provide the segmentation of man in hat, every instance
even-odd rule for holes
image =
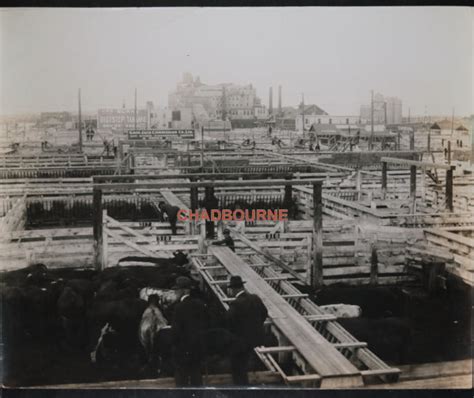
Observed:
[[[259,296],[247,292],[244,288],[244,282],[240,276],[231,276],[227,290],[228,296],[236,298],[230,304],[227,316],[230,331],[235,335],[236,341],[231,353],[231,363],[233,382],[237,385],[248,385],[249,383],[247,371],[248,363],[254,347],[262,345],[264,340],[264,323],[268,315],[268,311]]]
[[[175,378],[176,386],[180,387],[193,386],[202,386],[201,363],[204,357],[205,349],[203,342],[203,337],[208,325],[208,313],[206,305],[198,298],[192,294],[193,282],[187,277],[181,276],[177,278],[175,288],[179,291],[180,301],[176,304],[172,321],[173,349],[173,354],[175,369]]]
[[[177,234],[177,229],[176,225],[177,221],[177,215],[180,209],[179,207],[168,204],[163,201],[160,201],[158,206],[162,214],[166,214],[172,231],[172,234],[175,235]]]
[[[205,195],[204,200],[201,207],[205,208],[208,214],[211,216],[212,210],[219,209],[219,202],[218,198],[214,194],[214,190],[209,187],[205,187]],[[215,231],[215,227],[214,222],[209,220],[210,221],[206,221],[206,238],[210,239],[214,239]]]
[[[235,252],[235,244],[233,239],[230,235],[230,230],[226,228],[226,229],[223,230],[224,237],[223,239],[218,241],[212,242],[212,245],[224,245],[228,246],[231,250]]]

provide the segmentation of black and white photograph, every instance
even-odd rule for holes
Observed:
[[[0,8],[0,288],[1,296],[0,375],[3,389],[243,389],[472,390],[472,288],[474,284],[474,179],[473,125],[474,10],[466,7],[152,7],[148,8]]]

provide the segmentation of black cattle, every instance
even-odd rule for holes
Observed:
[[[16,345],[16,343],[20,343],[25,335],[26,330],[25,325],[26,320],[25,317],[25,298],[21,289],[17,287],[2,286],[1,294],[2,308],[2,316],[3,338],[6,344],[10,346]]]
[[[152,264],[156,266],[165,266],[174,265],[179,267],[185,265],[189,263],[188,255],[179,250],[173,253],[174,258],[158,258],[142,256],[128,256],[123,258],[119,260],[119,264],[126,262],[137,262],[148,263]]]
[[[49,276],[47,267],[43,264],[34,264],[24,268],[12,271],[5,272],[0,275],[0,281],[10,286],[19,286],[23,285],[27,283],[31,284],[43,282],[47,280]]]
[[[389,317],[380,319],[360,318],[347,318],[339,319],[338,322],[356,338],[360,341],[367,342],[369,349],[386,361],[391,361],[397,364],[406,363],[410,361],[410,355],[413,338],[412,328],[409,322],[402,318]]]
[[[85,346],[87,336],[85,327],[86,323],[85,315],[86,309],[86,303],[82,295],[74,290],[72,287],[66,286],[62,291],[57,302],[57,310],[62,331],[62,337],[63,348],[80,348]]]
[[[65,286],[70,288],[80,295],[86,306],[92,300],[96,292],[97,284],[93,281],[86,279],[70,279],[65,282]]]
[[[132,278],[128,278],[124,272],[122,275],[116,275],[113,279],[107,280],[100,284],[95,294],[94,298],[95,300],[110,301],[114,301],[118,300],[138,298],[139,294],[139,282]]]
[[[183,267],[179,267],[167,263],[158,267],[152,266],[129,266],[125,267],[119,266],[105,269],[99,276],[99,280],[102,282],[110,280],[113,280],[119,283],[126,283],[130,284],[133,281],[135,287],[139,288],[146,287],[150,287],[168,289],[172,287],[175,281],[178,276],[189,276],[189,271]]]
[[[147,302],[143,300],[131,298],[133,299],[116,300],[112,301],[94,301],[87,313],[87,318],[89,333],[89,340],[93,349],[97,342],[101,331],[105,324],[109,324],[111,328],[115,331],[123,342],[122,351],[131,351],[136,352],[139,343],[138,338],[138,329],[143,313],[147,306]]]
[[[23,317],[23,323],[27,336],[36,339],[54,339],[59,330],[57,321],[56,302],[60,293],[58,287],[53,285],[40,287],[32,285],[21,286],[22,302],[22,312],[20,316]]]

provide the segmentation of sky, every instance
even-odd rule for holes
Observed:
[[[0,9],[0,114],[5,115],[46,111],[77,111],[77,90],[81,88],[83,109],[90,112],[105,107],[133,106],[134,89],[138,88],[138,106],[150,100],[159,106],[167,106],[168,93],[173,90],[184,72],[191,72],[205,83],[214,84],[224,82],[254,85],[263,103],[268,105],[268,87],[273,86],[275,106],[278,85],[282,86],[283,106],[297,106],[304,92],[306,104],[315,103],[332,115],[357,115],[361,104],[370,103],[370,90],[403,100],[403,113],[414,115],[450,115],[454,107],[456,115],[472,115],[473,93],[473,72],[474,11],[466,7],[432,7],[296,8],[274,8],[50,9]]]

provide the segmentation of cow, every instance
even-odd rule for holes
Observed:
[[[43,282],[48,280],[49,273],[47,268],[45,264],[37,263],[39,264],[34,264],[21,269],[5,272],[0,275],[0,281],[10,286],[21,286],[27,284],[31,284]]]
[[[158,362],[156,365],[159,371],[161,363],[160,349],[158,336],[162,330],[169,327],[168,322],[159,309],[159,299],[157,295],[151,294],[148,298],[148,307],[143,314],[139,326],[139,339],[145,353],[146,361],[145,368],[153,365],[157,360]]]
[[[105,269],[97,278],[99,284],[109,280],[113,280],[120,284],[124,285],[125,281],[128,280],[128,285],[132,279],[136,287],[151,287],[164,289],[168,289],[173,286],[175,281],[178,276],[189,276],[189,270],[185,267],[178,267],[175,265],[167,263],[158,267],[154,266],[118,266]]]
[[[139,351],[139,340],[137,331],[144,312],[147,307],[147,302],[137,298],[128,298],[128,299],[105,301],[98,300],[93,302],[88,310],[86,315],[88,327],[89,341],[95,353],[103,342],[106,335],[105,343],[110,342],[114,342],[114,350],[125,360],[127,357],[130,364],[137,356]],[[108,323],[109,327],[104,331],[104,328]]]
[[[157,301],[157,305],[162,309],[166,311],[176,303],[180,298],[178,290],[168,289],[158,289],[149,287],[145,287],[140,290],[139,297],[143,300],[148,300],[152,296],[156,296]]]
[[[329,313],[334,315],[338,318],[356,318],[360,316],[362,312],[360,307],[356,305],[346,304],[331,304],[329,305],[325,305],[318,307],[322,310]]]
[[[403,312],[403,302],[401,292],[399,288],[379,287],[366,287],[362,288],[358,287],[340,286],[331,285],[315,292],[314,302],[319,306],[324,305],[338,303],[345,303],[359,306],[362,310],[364,317],[373,318],[377,318],[383,316],[401,316]]]
[[[63,334],[63,339],[61,339],[61,344],[64,349],[70,350],[76,348],[83,348],[86,342],[85,316],[86,308],[86,302],[81,294],[77,293],[72,287],[66,286],[62,291],[57,302],[57,311]]]
[[[127,262],[148,263],[152,264],[156,266],[164,266],[175,265],[173,266],[181,267],[189,263],[188,255],[179,250],[174,252],[173,253],[173,257],[169,258],[160,258],[141,256],[129,256],[122,258],[118,261],[118,265],[120,265]]]

